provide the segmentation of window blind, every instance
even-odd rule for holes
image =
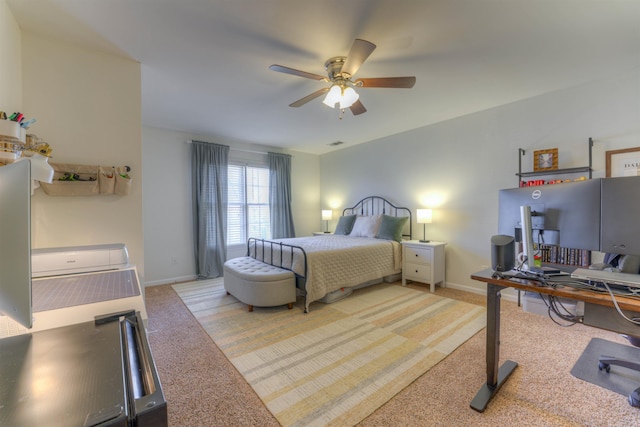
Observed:
[[[267,239],[271,237],[270,226],[269,193],[269,168],[243,165],[230,164],[228,168],[228,205],[227,228],[227,245],[245,244],[249,237],[263,238]]]

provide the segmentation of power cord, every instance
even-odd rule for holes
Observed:
[[[605,289],[603,289],[596,283],[582,281],[571,278],[564,279],[557,277],[550,279],[545,276],[518,269],[518,273],[510,277],[525,279],[538,282],[537,286],[557,288],[559,286],[564,286],[596,292],[603,293],[608,293],[619,315],[627,321],[635,325],[640,325],[640,318],[636,317],[630,318],[625,315],[620,308],[616,298],[616,294],[606,282],[600,282]],[[560,326],[565,327],[571,326],[577,323],[582,323],[584,316],[573,315],[564,305],[560,299],[556,296],[540,294],[548,310],[548,315],[552,321]],[[625,294],[618,291],[617,295],[632,298],[640,298],[640,289],[634,289],[628,288]],[[552,313],[562,320],[569,322],[569,324],[560,324],[552,315]],[[523,262],[519,267],[525,263]]]
[[[619,315],[629,322],[636,325],[640,325],[640,319],[638,318],[630,318],[625,315],[622,311],[619,306],[616,298],[613,292],[609,286],[606,282],[602,282],[604,286],[607,290]]]
[[[548,313],[548,317],[555,323],[560,326],[565,327],[573,326],[577,323],[581,323],[583,319],[583,316],[576,315],[571,312],[562,302],[559,298],[551,295],[541,295],[542,300],[547,307]],[[570,323],[567,324],[563,324],[557,321],[552,314],[554,314],[559,318]]]

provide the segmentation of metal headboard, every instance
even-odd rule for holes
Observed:
[[[383,214],[396,217],[409,217],[408,224],[403,231],[403,237],[410,239],[412,238],[412,215],[410,209],[396,206],[384,198],[377,196],[368,196],[361,200],[352,207],[345,208],[343,211],[343,215],[351,215],[355,214],[364,216],[377,215]],[[408,233],[406,232],[408,227]]]

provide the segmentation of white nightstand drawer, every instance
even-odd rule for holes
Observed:
[[[446,243],[433,241],[429,242],[421,242],[417,240],[401,241],[403,247],[402,272],[402,285],[406,285],[408,280],[430,284],[430,292],[435,292],[435,285],[439,282],[443,288],[445,285],[445,253],[444,248]]]
[[[429,247],[412,247],[408,246],[405,248],[406,262],[409,263],[420,263],[431,264],[433,257],[433,249]]]
[[[431,265],[427,264],[422,264],[407,262],[405,265],[405,270],[403,270],[404,275],[409,279],[424,283],[432,283],[431,274]]]

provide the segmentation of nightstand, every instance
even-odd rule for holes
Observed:
[[[410,280],[429,284],[432,294],[435,290],[435,285],[439,282],[443,288],[445,285],[445,247],[446,243],[433,241],[424,243],[417,240],[402,241],[402,285],[405,286],[407,280]]]

